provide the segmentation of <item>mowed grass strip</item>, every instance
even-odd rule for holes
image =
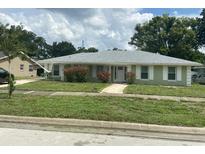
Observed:
[[[179,96],[184,97],[182,96],[197,97],[205,97],[205,85],[193,84],[192,86],[188,87],[181,87],[183,86],[174,87],[170,86],[170,87],[155,85],[157,86],[151,85],[146,85],[132,84],[134,85],[129,85],[124,91],[124,93],[135,94],[141,94],[154,95],[171,96]]]
[[[5,115],[29,116],[40,117],[65,118],[88,119],[96,120],[115,121],[126,122],[141,123],[156,124],[167,125],[184,126],[188,126],[205,127],[205,103],[178,102],[170,101],[148,100],[143,100],[135,98],[109,97],[100,97],[78,96],[42,96],[20,95],[14,95],[12,99],[7,99],[5,94],[0,94],[0,114]]]
[[[22,85],[18,85],[16,89],[19,90],[26,90],[43,91],[59,91],[76,92],[99,92],[104,88],[108,86],[110,84],[102,83],[88,83],[90,82],[78,83],[65,82],[57,81],[50,81],[43,80],[39,81],[28,83]]]

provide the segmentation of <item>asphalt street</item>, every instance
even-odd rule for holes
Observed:
[[[82,133],[60,132],[54,131],[32,130],[23,129],[9,128],[0,128],[0,145],[6,145],[21,146],[26,145],[24,146],[30,145],[28,146],[36,145],[53,146],[57,145],[62,146],[62,145],[73,146],[95,146],[93,145],[100,146],[140,146],[144,145],[157,146],[179,146],[184,145],[182,146],[199,145],[205,145],[205,143],[200,142],[186,141],[173,140],[163,139],[145,138],[141,137],[116,136],[112,135],[104,135],[94,134]]]

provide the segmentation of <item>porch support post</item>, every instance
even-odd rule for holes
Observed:
[[[61,80],[64,81],[64,64],[59,64],[59,69]]]
[[[113,81],[111,80],[112,76],[111,65],[109,65],[109,71],[110,75],[109,82]]]

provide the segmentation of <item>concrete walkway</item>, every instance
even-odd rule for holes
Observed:
[[[37,91],[29,90],[31,91],[25,90],[15,90],[14,93],[17,94],[33,95],[46,96],[102,96],[107,97],[111,96],[118,97],[124,97],[137,98],[144,99],[161,100],[168,100],[180,102],[180,101],[189,102],[204,102],[205,104],[205,98],[193,97],[186,97],[168,96],[150,95],[135,94],[131,94],[113,93],[108,93],[104,92],[98,93],[78,92],[67,92],[49,91]],[[4,89],[0,89],[0,93],[7,93],[8,91]]]
[[[16,80],[16,84],[14,85],[20,85],[32,82],[38,81],[40,79],[24,79],[20,80]],[[8,84],[2,84],[4,85],[0,85],[0,88],[3,88],[8,86]]]
[[[104,93],[119,94],[123,94],[124,87],[125,89],[127,86],[127,84],[113,84],[103,89],[100,93]]]

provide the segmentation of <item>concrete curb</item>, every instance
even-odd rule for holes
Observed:
[[[32,117],[16,116],[14,116],[0,115],[0,122],[17,123],[31,124],[48,125],[74,127],[79,127],[86,128],[84,127],[92,128],[113,129],[113,130],[138,131],[154,132],[165,133],[179,134],[198,135],[205,135],[205,127],[201,128],[193,127],[188,127],[168,126],[159,125],[147,124],[132,123],[122,122],[113,122],[105,121],[87,120],[73,119],[53,118]]]

